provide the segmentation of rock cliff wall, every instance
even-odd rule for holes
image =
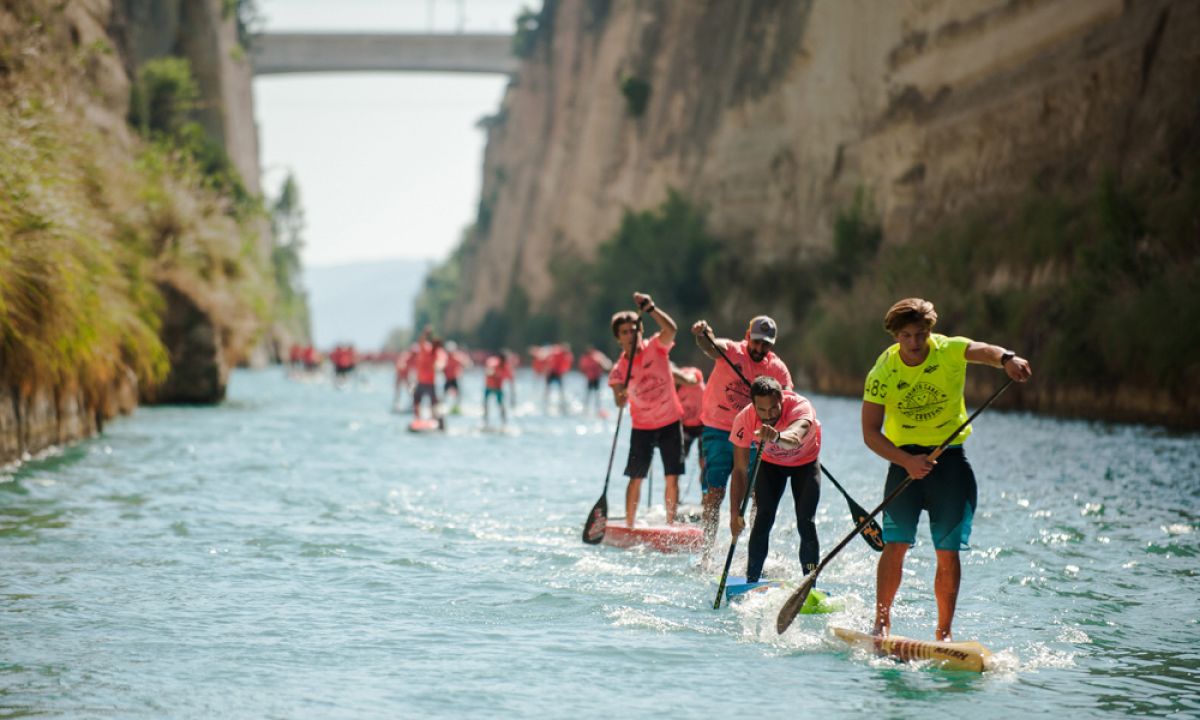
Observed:
[[[652,209],[674,188],[709,209],[710,230],[762,264],[828,252],[837,215],[862,190],[877,213],[885,245],[902,245],[978,211],[1002,217],[1033,189],[1065,194],[1091,192],[1108,172],[1119,178],[1178,173],[1177,158],[1195,139],[1200,107],[1193,79],[1200,70],[1200,4],[1183,0],[772,0],[672,2],[668,0],[548,1],[536,49],[520,70],[490,126],[484,166],[480,224],[462,261],[462,291],[446,316],[450,330],[471,331],[519,285],[535,306],[549,296],[553,283],[550,260],[568,252],[586,258],[617,228],[625,209]],[[650,97],[641,116],[633,115],[620,87],[627,77],[647,84]],[[860,373],[825,372],[817,389],[844,390],[861,382]],[[767,309],[791,321],[787,306]]]
[[[0,465],[34,455],[43,449],[96,434],[107,418],[134,410],[139,395],[160,402],[220,402],[231,366],[245,356],[263,329],[262,298],[269,297],[271,238],[266,220],[240,221],[229,200],[173,167],[168,153],[144,155],[148,148],[127,123],[132,79],[144,60],[169,54],[188,58],[203,96],[197,118],[210,138],[227,151],[248,191],[258,193],[259,174],[249,66],[238,48],[234,19],[223,12],[222,0],[71,0],[19,0],[0,5],[0,130],[5,148],[20,150],[1,160],[5,191],[0,206],[0,281]],[[62,291],[60,276],[81,286],[96,281],[83,306],[55,307],[55,302],[76,303]],[[63,254],[50,273],[39,265],[50,252]],[[247,242],[259,250],[256,262],[243,262]],[[167,356],[173,364],[169,376],[161,377]],[[41,275],[51,279],[47,289],[39,286]],[[152,388],[138,378],[156,378]]]

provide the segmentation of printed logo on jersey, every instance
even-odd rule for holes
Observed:
[[[935,417],[945,410],[948,404],[949,397],[937,387],[923,381],[916,383],[898,404],[897,409],[904,416],[917,421],[926,421]]]
[[[634,397],[639,402],[639,406],[643,403],[656,403],[665,397],[668,390],[669,384],[661,377],[651,374],[641,375],[639,380],[633,383],[631,390]]]
[[[749,390],[740,379],[734,379],[727,384],[725,390],[725,395],[726,401],[734,411],[739,410],[750,404],[750,395]]]

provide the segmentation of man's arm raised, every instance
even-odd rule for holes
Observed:
[[[645,313],[651,315],[659,326],[660,341],[665,345],[673,344],[678,329],[676,324],[671,317],[655,305],[652,298],[647,294],[635,292],[633,298],[636,305]]]

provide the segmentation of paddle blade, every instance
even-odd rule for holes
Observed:
[[[582,533],[582,539],[585,544],[599,544],[603,539],[606,532],[608,507],[606,493],[597,502],[589,514]]]
[[[882,539],[882,531],[879,525],[863,508],[852,501],[849,501],[850,510],[857,526],[862,525],[864,521],[868,521],[866,525],[862,527],[860,534],[863,539],[871,548],[877,552],[881,552],[884,547],[884,543]]]
[[[791,625],[797,614],[799,614],[815,584],[818,571],[815,570],[804,578],[800,585],[787,600],[778,614],[776,624],[777,633],[781,634]]]

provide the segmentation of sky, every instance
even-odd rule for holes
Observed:
[[[302,260],[306,266],[317,267],[390,259],[444,259],[457,244],[464,228],[473,221],[477,207],[485,135],[475,125],[479,118],[497,111],[508,79],[502,76],[438,73],[349,73],[266,76],[254,80],[256,119],[258,123],[264,194],[274,197],[289,171],[296,175],[307,225]],[[541,6],[536,0],[257,0],[265,31],[476,32],[511,32],[522,5]]]

